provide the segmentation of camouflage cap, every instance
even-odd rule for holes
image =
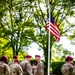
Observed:
[[[17,59],[16,59],[13,61],[19,63],[21,62]]]

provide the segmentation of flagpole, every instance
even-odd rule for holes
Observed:
[[[50,32],[48,34],[48,75],[50,75]],[[50,31],[50,27],[49,30]]]
[[[59,42],[60,38],[60,33],[58,28],[57,27],[57,26],[55,26],[56,24],[54,24],[54,22],[51,12],[51,2],[49,2],[49,9],[48,7],[49,11],[49,19],[50,21],[48,27],[49,25],[48,30],[49,30],[48,37],[48,75],[50,75],[50,63],[51,63],[50,59],[51,61],[50,56],[51,56],[50,53],[51,55],[50,51],[51,53],[50,48],[50,40],[51,42],[50,38],[50,34],[51,30],[50,29],[52,20],[53,20],[53,24],[55,27],[53,28],[55,28],[56,31],[58,31],[56,35],[55,33],[54,35]],[[51,1],[54,2],[54,1],[55,0]],[[57,38],[58,35],[58,40]]]
[[[49,33],[48,33],[48,75],[50,75],[50,24],[49,24]],[[50,20],[50,4],[49,4],[49,20]],[[50,3],[50,2],[49,2]]]

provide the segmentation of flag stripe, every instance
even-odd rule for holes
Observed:
[[[50,24],[50,30],[53,30],[58,36],[59,34],[59,32],[57,28],[52,24]]]
[[[59,41],[60,39],[60,32],[57,26],[56,20],[55,22],[52,16],[52,13],[50,17],[52,18],[48,20],[47,23],[46,28],[50,33],[51,34],[54,36],[55,36],[56,40]]]
[[[50,25],[50,31],[54,31],[52,32],[56,34],[59,36],[60,34],[59,33],[59,29],[58,31],[57,27],[55,27],[51,22]],[[49,31],[49,26],[47,27],[48,29]]]
[[[50,33],[53,35],[55,35],[55,37],[59,38],[59,34],[56,32],[54,31],[56,30],[52,30],[54,29],[50,27]],[[49,27],[48,26],[48,28],[49,28]],[[49,32],[49,29],[48,30]]]

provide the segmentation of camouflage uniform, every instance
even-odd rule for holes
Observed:
[[[75,66],[74,64],[73,75],[75,75]]]
[[[23,75],[33,75],[32,72],[32,68],[30,62],[27,60],[25,60],[20,63],[20,64],[23,70]]]
[[[38,61],[36,73],[35,75],[44,75],[44,65],[42,61],[40,61],[39,63]]]
[[[22,69],[19,64],[11,64],[10,67],[10,75],[23,75],[23,73]]]
[[[72,75],[73,73],[74,66],[68,62],[66,62],[62,67],[61,69],[62,75]]]
[[[10,69],[8,65],[1,61],[0,62],[0,75],[10,75]]]
[[[37,66],[33,65],[35,66],[32,66],[32,71],[33,75],[35,75],[37,70]]]

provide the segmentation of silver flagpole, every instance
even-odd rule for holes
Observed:
[[[48,75],[50,75],[50,23],[49,25],[49,29],[48,38]],[[50,22],[48,23],[52,22],[51,21],[51,1],[49,0],[49,18]],[[54,0],[53,1],[54,3]]]
[[[48,39],[48,75],[50,75],[50,25],[49,23],[49,28]],[[49,21],[50,19],[50,1],[49,3]]]
[[[48,75],[50,75],[50,26],[49,28],[48,39]]]

